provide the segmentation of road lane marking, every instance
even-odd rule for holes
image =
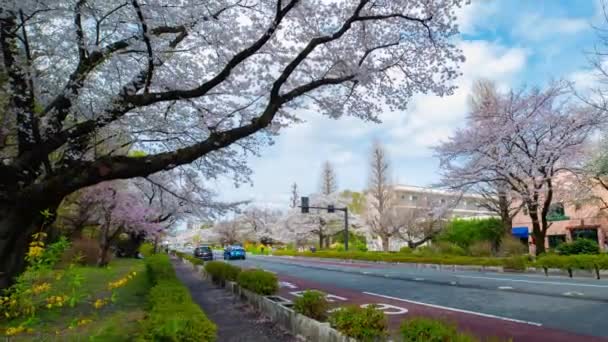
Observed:
[[[424,281],[424,278],[420,278],[416,277],[418,278],[414,278],[415,281]]]
[[[532,325],[537,326],[542,326],[542,323],[521,320],[500,316],[472,311],[461,309],[432,304],[415,301],[401,298],[384,295],[370,292],[362,292],[365,294],[403,302],[415,304],[434,308],[475,315],[483,317],[492,318],[507,321]]]
[[[499,286],[498,289],[503,290],[511,290],[514,288],[510,286]]]
[[[280,281],[279,284],[280,287],[287,287],[291,289],[297,289],[297,286],[292,283],[284,281]]]
[[[391,315],[399,315],[408,313],[408,309],[401,307],[389,304],[381,303],[374,303],[372,304],[364,304],[360,305],[360,307],[365,308],[372,305],[376,306],[376,309],[383,311],[384,314]]]
[[[348,301],[348,299],[344,297],[339,296],[327,293],[326,296],[325,295],[327,301],[332,303],[338,301]],[[298,297],[302,297],[305,291],[291,291],[293,292],[288,292],[292,295]]]
[[[563,293],[563,295],[570,296],[584,296],[584,293],[580,292],[572,291],[567,292]]]
[[[462,278],[484,279],[489,280],[502,281],[521,282],[523,283],[542,284],[558,285],[565,286],[574,286],[589,287],[604,288],[608,288],[608,285],[598,285],[592,284],[572,283],[558,282],[546,281],[535,281],[518,279],[506,278],[482,277],[484,276],[471,276],[457,275],[457,277]]]

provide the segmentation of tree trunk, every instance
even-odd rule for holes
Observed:
[[[389,250],[389,245],[390,247],[389,241],[389,237],[387,236],[383,236],[381,237],[382,241],[382,247],[384,252],[388,252]]]
[[[16,276],[23,271],[26,265],[25,259],[31,235],[36,232],[40,226],[42,219],[37,213],[36,209],[20,209],[15,206],[0,204],[0,289],[6,288],[12,284]]]
[[[100,239],[100,244],[98,257],[97,264],[98,267],[102,267],[107,265],[108,263],[108,252],[110,244],[108,240],[109,240],[109,228],[106,226],[101,226],[100,233],[101,234]]]
[[[324,236],[323,234],[319,233],[319,249],[322,249],[323,248]]]
[[[545,253],[545,240],[546,230],[544,230],[539,221],[538,212],[537,208],[529,209],[529,215],[531,219],[532,223],[532,235],[534,239],[535,251],[535,255],[539,255]]]

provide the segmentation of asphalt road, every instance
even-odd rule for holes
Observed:
[[[243,267],[259,267],[277,273],[283,285],[282,294],[293,297],[298,295],[298,291],[310,288],[317,288],[337,296],[336,302],[360,304],[370,302],[387,304],[386,310],[396,312],[396,316],[405,317],[409,315],[438,316],[447,317],[480,335],[513,337],[515,341],[575,341],[608,340],[608,280],[599,280],[588,278],[571,278],[556,276],[528,275],[508,273],[439,270],[390,264],[350,263],[337,261],[300,258],[257,256],[249,255],[247,260],[230,261]],[[406,312],[399,313],[402,307]]]

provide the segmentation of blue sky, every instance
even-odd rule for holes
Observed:
[[[363,190],[367,182],[369,151],[374,138],[380,140],[388,149],[393,169],[393,176],[398,183],[414,185],[429,185],[439,180],[437,159],[433,157],[431,147],[447,137],[457,126],[462,125],[467,109],[467,99],[474,81],[482,77],[493,80],[503,89],[528,85],[541,85],[553,79],[569,79],[577,82],[577,86],[584,87],[590,85],[593,79],[586,53],[593,50],[597,37],[592,25],[601,25],[603,17],[599,0],[475,0],[458,14],[462,34],[458,42],[467,59],[462,68],[463,75],[457,82],[459,88],[451,97],[414,96],[407,111],[396,113],[382,113],[383,124],[365,123],[353,118],[330,119],[313,113],[301,113],[306,122],[284,130],[273,145],[263,149],[261,158],[250,157],[249,164],[254,172],[252,179],[253,185],[244,184],[235,189],[230,181],[219,181],[213,185],[224,200],[250,199],[259,205],[285,209],[288,204],[290,184],[297,182],[301,195],[317,191],[321,166],[325,159],[334,162],[340,189]]]

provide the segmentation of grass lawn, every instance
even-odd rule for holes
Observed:
[[[143,261],[135,259],[114,259],[107,268],[87,267],[75,267],[70,272],[78,277],[61,277],[52,281],[50,294],[57,295],[64,294],[73,297],[71,289],[74,282],[79,282],[77,293],[78,302],[73,308],[68,305],[49,309],[40,308],[32,318],[23,317],[9,321],[0,321],[0,332],[3,336],[7,328],[18,326],[24,322],[31,332],[24,332],[10,338],[11,341],[126,341],[132,341],[139,328],[139,322],[144,316],[144,310],[147,303],[146,299],[150,286]],[[114,297],[110,299],[112,293],[108,287],[109,283],[124,278],[133,271],[137,273],[125,285],[114,290]],[[107,299],[106,304],[98,308],[94,305],[97,299]],[[55,274],[60,275],[60,270]]]

